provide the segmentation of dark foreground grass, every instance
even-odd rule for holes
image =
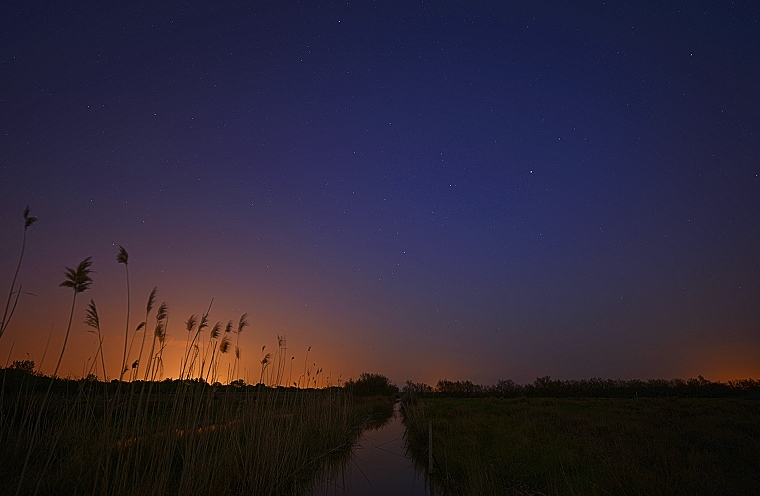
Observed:
[[[433,449],[436,465],[435,480],[452,494],[519,494],[519,488],[536,490],[550,495],[757,495],[760,481],[760,401],[733,399],[503,399],[496,398],[456,399],[438,398],[406,402],[406,421],[410,436],[410,445],[423,467],[427,465],[427,443],[428,421],[433,421]]]
[[[127,383],[119,395],[106,394],[103,383],[88,384],[84,387],[57,388],[45,406],[41,407],[43,392],[33,382],[46,383],[50,378],[32,378],[19,388],[5,389],[0,408],[0,494],[55,494],[120,494],[141,495],[202,494],[229,495],[251,494],[264,495],[306,494],[323,471],[331,471],[331,465],[345,458],[364,423],[371,419],[374,412],[385,412],[393,402],[387,398],[356,398],[338,388],[306,390],[249,387],[244,391],[229,393],[231,387],[217,388],[201,384],[182,384],[167,391],[158,385],[141,398]],[[21,477],[24,461],[28,451],[30,455],[25,477]],[[44,408],[38,430],[34,426],[40,407]]]

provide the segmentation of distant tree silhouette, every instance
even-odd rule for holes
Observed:
[[[493,386],[484,386],[467,381],[439,380],[432,395],[449,397],[500,397],[505,398],[528,397],[628,398],[645,397],[654,398],[677,397],[693,397],[708,398],[729,397],[760,398],[760,380],[748,379],[738,381],[712,382],[701,376],[687,380],[677,379],[620,380],[595,378],[578,380],[557,380],[547,376],[537,378],[532,384],[520,385],[511,380],[500,380]],[[418,386],[409,380],[404,390],[414,391]]]
[[[34,361],[30,360],[17,360],[12,362],[11,366],[9,368],[13,370],[16,370],[30,374],[34,374],[35,365]]]
[[[484,391],[484,387],[478,384],[474,384],[470,381],[451,381],[445,379],[439,380],[435,388],[435,391],[445,396],[464,397],[471,397],[483,395]]]
[[[350,380],[345,383],[344,387],[353,394],[357,396],[372,396],[376,395],[391,396],[398,394],[399,390],[397,386],[391,382],[386,376],[380,374],[366,373],[362,373],[356,381]]]
[[[426,395],[431,394],[435,391],[430,385],[423,383],[416,383],[408,379],[402,389],[403,394],[414,395]]]

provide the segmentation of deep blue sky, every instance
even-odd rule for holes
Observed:
[[[311,345],[314,362],[342,379],[365,371],[385,373],[397,382],[466,379],[487,383],[508,377],[524,383],[542,374],[560,378],[697,376],[721,379],[760,375],[760,14],[753,2],[305,2],[277,2],[209,4],[199,2],[50,5],[32,2],[2,2],[0,17],[0,279],[8,287],[20,248],[23,209],[27,204],[41,220],[31,228],[21,281],[28,292],[0,346],[3,357],[40,359],[49,332],[53,350],[65,331],[69,293],[57,286],[63,269],[92,254],[96,272],[91,292],[109,328],[107,346],[114,362],[120,361],[125,306],[123,268],[114,261],[119,243],[129,250],[135,323],[154,284],[171,309],[169,334],[178,350],[185,344],[184,320],[215,300],[210,319],[226,321],[248,311],[252,327],[241,339],[247,366],[255,377],[262,344],[271,349],[283,332],[297,364]],[[95,347],[82,324],[84,300],[76,319],[67,370],[76,376]]]

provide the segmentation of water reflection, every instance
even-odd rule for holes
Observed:
[[[399,403],[394,406],[393,415],[363,431],[351,455],[329,480],[323,482],[311,495],[316,496],[342,496],[353,495],[376,496],[384,495],[427,496],[431,494],[423,473],[415,470],[412,460],[406,456],[405,428],[402,422]]]

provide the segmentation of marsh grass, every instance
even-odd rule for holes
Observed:
[[[435,481],[455,494],[518,494],[521,488],[537,490],[549,495],[691,495],[752,494],[760,484],[760,464],[756,455],[760,446],[760,410],[756,401],[740,399],[538,399],[507,399],[489,398],[467,399],[428,399],[407,402],[405,421],[410,435],[412,451],[424,466],[427,462],[427,420],[433,420],[433,448],[436,465]]]
[[[199,382],[178,381],[156,384],[137,382],[133,399],[145,391],[142,403],[129,402],[130,395],[124,395],[117,401],[116,385],[90,381],[57,380],[44,406],[46,378],[31,376],[21,377],[20,371],[4,370],[8,377],[7,393],[12,393],[15,401],[4,404],[0,457],[0,478],[6,483],[0,492],[11,494],[18,487],[20,494],[246,494],[305,494],[333,459],[349,451],[363,425],[379,407],[377,400],[358,399],[338,388],[319,390],[227,386],[215,387]],[[30,454],[26,472],[33,475],[19,481],[26,452]],[[40,423],[36,430],[33,421],[41,408]]]

